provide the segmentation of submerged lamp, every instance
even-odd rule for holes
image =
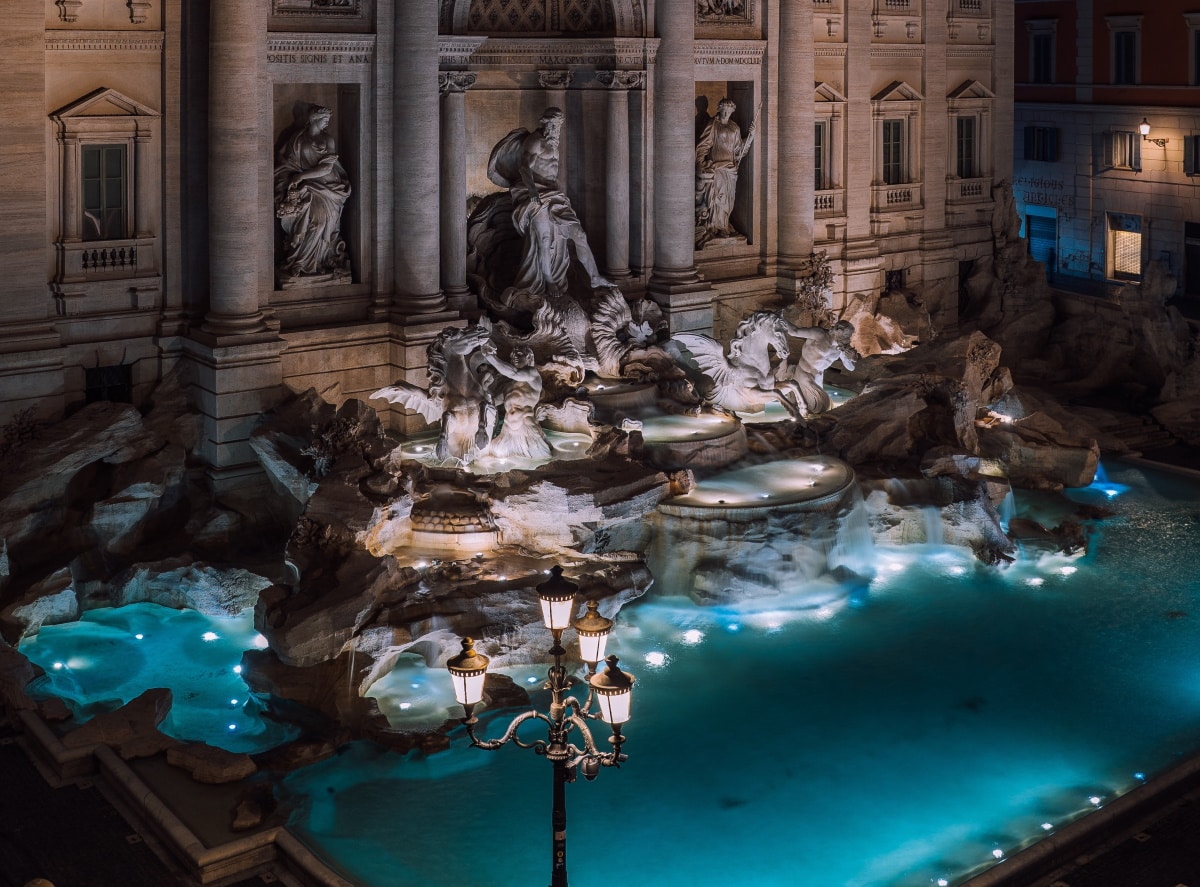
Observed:
[[[551,887],[567,887],[565,786],[581,771],[588,782],[596,778],[602,767],[617,767],[626,759],[620,727],[629,720],[633,676],[617,668],[617,656],[603,657],[607,638],[614,621],[599,614],[597,600],[587,601],[586,612],[572,623],[578,585],[564,578],[561,566],[553,566],[550,578],[536,586],[543,622],[553,635],[553,644],[548,653],[553,659],[544,688],[552,694],[547,712],[532,709],[516,715],[497,739],[482,739],[475,733],[478,720],[472,712],[481,699],[489,659],[475,651],[472,638],[463,638],[461,652],[447,661],[457,700],[464,708],[463,723],[474,748],[496,750],[511,741],[515,746],[532,749],[553,764],[552,849]],[[562,633],[570,626],[578,633],[582,660],[587,664],[587,697],[582,701],[567,693],[576,682],[563,663]],[[600,751],[588,722],[598,720],[608,723],[612,730],[610,751]],[[528,721],[540,721],[547,726],[547,737],[527,740],[517,736],[522,726]],[[597,675],[596,666],[603,659],[607,667]]]

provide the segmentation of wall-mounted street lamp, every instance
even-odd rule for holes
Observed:
[[[1145,116],[1139,125],[1139,130],[1141,134],[1143,141],[1147,141],[1155,144],[1163,149],[1170,140],[1166,138],[1149,138],[1151,127]]]
[[[544,623],[554,636],[550,654],[555,658],[544,687],[552,692],[548,714],[533,710],[516,715],[499,739],[483,740],[476,737],[474,708],[481,700],[489,659],[475,651],[472,638],[463,639],[461,652],[447,661],[457,700],[464,707],[463,723],[474,747],[493,751],[511,741],[520,748],[530,748],[553,763],[552,854],[551,887],[567,887],[565,783],[574,781],[579,768],[589,782],[596,778],[601,767],[615,767],[628,758],[621,750],[624,739],[620,729],[629,718],[633,676],[617,668],[617,656],[603,657],[607,637],[614,623],[598,613],[596,601],[588,601],[585,615],[571,622],[578,586],[562,577],[562,567],[554,566],[551,578],[537,586]],[[566,695],[572,683],[562,662],[566,651],[561,644],[562,633],[572,626],[579,636],[581,658],[587,665],[588,694],[582,705],[574,696]],[[611,751],[598,750],[587,721],[600,719],[612,726]],[[548,726],[548,738],[525,742],[516,733],[529,720],[540,720]],[[572,731],[577,730],[582,749],[569,740]],[[606,663],[605,671],[597,674],[596,667],[603,658]],[[594,701],[599,711],[591,711]]]

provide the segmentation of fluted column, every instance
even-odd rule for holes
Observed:
[[[405,316],[433,313],[446,309],[446,299],[440,288],[440,108],[438,80],[434,76],[439,67],[438,4],[429,2],[405,3],[403,13],[397,15],[394,24],[394,59],[393,180],[395,283],[394,311]]]
[[[779,260],[785,270],[800,267],[812,252],[814,213],[814,94],[813,12],[809,3],[785,2],[780,5],[778,176]]]
[[[569,70],[544,70],[538,72],[539,84],[546,94],[548,107],[558,107],[563,113],[565,122],[567,110],[566,105],[567,89],[573,76]],[[568,159],[567,140],[568,132],[565,127],[558,149],[559,161],[557,180],[558,189],[566,193],[568,181]]]
[[[712,290],[698,275],[695,263],[695,88],[694,65],[695,37],[693,0],[659,0],[656,11],[656,27],[660,42],[656,60],[653,101],[654,162],[653,199],[653,267],[646,291],[662,308],[671,331],[711,333],[713,320]]]
[[[210,302],[203,330],[220,336],[260,331],[266,327],[259,304],[260,273],[259,238],[254,234],[270,223],[271,213],[261,205],[257,159],[271,147],[259,134],[270,113],[260,103],[261,86],[266,80],[264,45],[267,31],[268,5],[240,0],[215,0],[211,3],[209,49],[209,250]]]
[[[694,28],[695,6],[693,0],[662,0],[657,6],[656,15],[660,40],[655,78],[654,149],[655,182],[654,187],[654,264],[650,286],[697,280],[694,257],[695,229],[695,137]]]
[[[441,220],[441,288],[448,299],[466,296],[469,292],[466,281],[467,228],[466,198],[467,200],[465,93],[477,80],[476,74],[468,72],[443,72],[438,75],[441,98],[440,216]]]
[[[643,87],[645,80],[644,71],[602,71],[598,76],[601,83],[608,87],[608,119],[606,152],[606,276],[615,281],[629,278],[631,274],[629,265],[630,191],[629,90]]]

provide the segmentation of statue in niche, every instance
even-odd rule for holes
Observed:
[[[697,185],[696,190],[696,249],[701,249],[709,242],[715,239],[736,237],[740,234],[731,227],[730,217],[734,206],[740,163],[752,145],[755,133],[755,123],[751,125],[744,137],[739,126],[731,118],[737,106],[734,101],[723,97],[718,104],[717,114],[705,128],[696,146]]]
[[[532,132],[519,129],[512,132],[493,149],[488,171],[491,180],[508,188],[512,204],[513,225],[524,238],[524,247],[515,287],[535,295],[547,294],[551,299],[565,295],[571,259],[568,243],[574,247],[575,257],[585,270],[592,288],[610,288],[615,285],[600,274],[582,226],[567,196],[558,186],[560,139],[564,116],[560,109],[551,106],[541,115],[538,128]]]
[[[542,378],[534,362],[534,354],[528,346],[518,345],[511,350],[508,362],[498,358],[495,344],[490,341],[481,346],[480,353],[482,361],[477,372],[483,387],[488,391],[493,403],[499,401],[503,411],[499,428],[482,454],[498,458],[548,459],[551,455],[550,446],[536,418],[536,413],[543,391]]]
[[[328,130],[332,113],[329,108],[313,104],[302,104],[296,114],[296,120],[280,139],[274,176],[275,210],[284,232],[283,255],[278,268],[283,287],[345,282],[350,280],[349,259],[340,231],[342,212],[351,192],[348,175],[339,161],[334,139]]]
[[[787,367],[787,371],[797,388],[804,414],[808,415],[829,410],[832,406],[832,401],[824,389],[824,372],[835,362],[840,361],[847,371],[853,371],[857,360],[862,356],[850,344],[856,328],[848,321],[840,320],[829,329],[818,327],[801,328],[788,324],[787,335],[804,340],[797,362]]]

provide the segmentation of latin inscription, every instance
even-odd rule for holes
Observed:
[[[368,64],[372,58],[367,54],[327,53],[305,53],[268,53],[267,58],[268,63],[275,64]]]

